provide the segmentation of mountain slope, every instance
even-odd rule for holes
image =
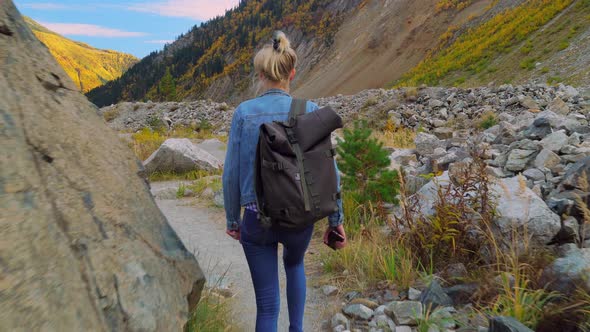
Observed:
[[[590,46],[588,42],[590,35],[590,0],[528,0],[519,5],[502,11],[480,24],[471,24],[471,28],[456,32],[449,32],[448,44],[443,42],[436,48],[418,65],[402,77],[396,84],[406,86],[415,86],[420,84],[472,86],[486,84],[493,81],[500,83],[521,83],[531,80],[544,83],[563,82],[576,85],[590,85]]]
[[[243,0],[237,8],[190,31],[162,52],[154,53],[132,68],[120,79],[92,91],[86,95],[100,107],[124,100],[174,100],[210,98],[215,100],[236,103],[253,95],[252,59],[256,50],[269,39],[273,29],[282,28],[292,40],[299,57],[298,74],[292,86],[293,93],[299,97],[312,98],[341,94],[353,94],[368,88],[379,88],[397,85],[408,86],[424,84],[450,86],[478,86],[490,83],[561,82],[577,85],[590,85],[590,0],[286,0],[281,2],[268,0]]]
[[[84,43],[73,41],[47,29],[31,19],[25,17],[26,22],[39,40],[46,45],[52,55],[58,62],[82,92],[86,92],[118,77],[122,74],[131,66],[139,60],[131,55],[110,50],[103,50],[94,48]]]
[[[91,101],[100,106],[107,105],[124,100],[164,100],[210,98],[225,101],[236,101],[251,95],[252,61],[255,50],[261,45],[270,41],[273,30],[278,29],[284,30],[297,48],[300,60],[299,70],[304,71],[318,61],[317,55],[322,54],[330,44],[344,14],[354,9],[362,0],[245,0],[222,16],[195,27],[160,52],[154,52],[133,67],[119,79],[91,91],[87,95]]]

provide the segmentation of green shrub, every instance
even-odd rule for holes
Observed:
[[[397,203],[397,196],[399,189],[398,171],[386,169],[390,166],[389,153],[383,148],[383,144],[376,139],[372,137],[372,132],[364,121],[358,121],[354,123],[354,128],[344,130],[344,141],[339,140],[338,151],[340,157],[339,166],[344,175],[342,180],[344,191],[350,191],[354,200],[361,205],[365,205],[371,202],[379,208],[382,207],[383,202]]]
[[[167,128],[166,124],[157,116],[151,116],[147,119],[147,123],[149,127],[150,128],[154,131],[159,132],[165,132]]]
[[[488,129],[496,125],[498,122],[496,114],[493,112],[484,112],[481,116],[479,120],[478,126],[482,129]]]
[[[185,184],[183,183],[181,183],[178,188],[176,193],[176,197],[180,199],[181,198],[185,197],[186,190],[187,188]]]

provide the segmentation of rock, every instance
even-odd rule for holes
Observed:
[[[564,116],[569,114],[570,110],[568,106],[561,98],[557,97],[548,105],[548,110],[557,114],[564,115]]]
[[[415,301],[394,301],[387,304],[386,313],[392,318],[393,318],[396,324],[403,325],[413,325],[417,324],[416,317],[421,317],[423,310],[422,303]]]
[[[223,190],[218,190],[220,191],[215,192],[213,199],[214,206],[220,208],[224,208],[224,203]]]
[[[436,136],[430,134],[424,133],[420,133],[415,137],[416,150],[419,155],[424,156],[432,155],[435,149],[444,146],[443,142],[439,140]]]
[[[359,292],[355,291],[351,291],[351,292],[346,293],[344,297],[345,301],[349,302],[353,300],[353,299],[360,298],[362,296]]]
[[[334,328],[340,325],[345,327],[345,329],[349,329],[350,327],[350,323],[347,317],[342,314],[343,313],[337,313],[332,317],[331,322],[331,327]]]
[[[346,306],[345,306],[343,310],[344,313],[356,319],[369,320],[373,315],[373,310],[369,308],[362,304],[350,304]]]
[[[428,106],[431,108],[438,108],[443,106],[444,104],[445,103],[441,101],[436,99],[431,99]]]
[[[375,318],[376,327],[385,329],[383,330],[385,331],[395,331],[396,326],[393,320],[386,315],[384,314],[382,315],[377,315]]]
[[[345,326],[341,325],[339,325],[335,327],[331,330],[334,332],[347,332],[348,330]]]
[[[580,226],[578,222],[575,217],[571,216],[565,219],[562,226],[559,231],[551,240],[547,245],[555,245],[553,244],[562,245],[568,243],[576,243],[580,241],[579,232]]]
[[[536,168],[541,169],[546,168],[551,169],[558,165],[561,161],[561,158],[555,153],[550,150],[546,149],[542,149],[536,157],[533,164]]]
[[[590,181],[590,157],[587,157],[577,162],[566,172],[562,183],[561,184],[562,187],[567,190],[578,189],[582,189],[580,181],[580,176],[585,173]]]
[[[226,152],[226,144],[222,142],[217,139],[206,139],[200,143],[196,144],[197,147],[207,152],[213,156],[223,164],[225,160]]]
[[[408,299],[412,301],[417,301],[419,300],[422,293],[422,292],[418,290],[411,287],[410,287],[408,291]]]
[[[568,99],[573,98],[579,96],[579,91],[575,88],[571,86],[563,86],[565,87],[561,88],[561,91],[564,97],[565,97]]]
[[[388,302],[400,300],[400,297],[398,292],[397,291],[393,292],[390,290],[385,290],[383,297],[384,301]]]
[[[477,291],[479,289],[479,285],[476,283],[468,283],[464,284],[460,284],[449,287],[443,289],[445,293],[451,300],[454,305],[465,304],[471,303],[473,296]]]
[[[197,147],[188,139],[167,139],[144,163],[147,174],[151,174],[155,172],[169,172],[182,173],[197,170],[213,171],[222,168],[221,162],[207,152]]]
[[[560,228],[560,220],[559,216],[552,212],[544,201],[540,198],[530,189],[523,185],[519,177],[505,178],[498,184],[493,185],[494,192],[498,194],[497,206],[496,210],[499,216],[493,221],[498,227],[502,234],[507,235],[511,232],[513,227],[526,228],[534,243],[547,243]]]
[[[195,258],[184,246],[155,203],[143,178],[144,171],[129,148],[111,131],[92,105],[30,30],[11,1],[2,1],[0,5],[0,30],[10,31],[10,35],[0,33],[2,65],[0,80],[0,207],[0,254],[1,270],[0,319],[3,331],[181,331],[192,309],[197,305],[205,278]]]
[[[361,304],[373,310],[374,310],[380,305],[374,301],[368,299],[362,298],[357,298],[350,301],[350,304]]]
[[[507,162],[504,169],[511,171],[520,171],[524,170],[526,166],[532,158],[534,158],[535,151],[531,150],[514,149],[509,153]]]
[[[326,285],[322,286],[322,292],[323,292],[325,296],[331,296],[337,294],[339,290],[337,287],[330,285]]]
[[[545,175],[540,169],[536,168],[530,168],[532,169],[528,169],[523,172],[523,175],[529,179],[531,179],[534,181],[546,180],[545,179]]]
[[[452,306],[453,304],[452,300],[444,291],[437,280],[435,278],[430,284],[427,289],[423,291],[420,298],[420,302],[427,308],[435,309],[440,306]]]
[[[396,332],[412,332],[412,328],[409,326],[396,326],[395,331]]]
[[[530,97],[526,96],[520,100],[520,104],[524,107],[528,109],[539,109],[539,105]]]
[[[452,263],[454,264],[449,264],[444,271],[445,278],[451,280],[461,279],[466,277],[468,273],[467,269],[463,263]]]
[[[527,128],[523,133],[526,138],[533,139],[541,139],[543,138],[552,132],[551,125],[551,121],[549,117],[537,117],[534,121],[532,125]],[[555,116],[556,116],[553,112],[549,112]],[[540,115],[544,113],[543,112],[538,114]]]
[[[497,205],[496,210],[498,214],[494,222],[502,234],[509,237],[513,227],[521,228],[526,226],[528,234],[532,237],[534,243],[543,244],[548,242],[558,231],[560,227],[559,216],[552,212],[542,199],[526,186],[526,182],[516,177],[499,179],[490,186],[491,193],[497,197]],[[434,204],[437,198],[437,185],[448,187],[450,183],[448,172],[444,172],[441,176],[423,186],[416,194],[421,203],[420,210],[424,216],[431,216],[434,212]]]
[[[488,331],[491,332],[533,332],[533,331],[515,319],[511,317],[492,317],[489,323],[490,327]]]
[[[375,309],[374,312],[375,316],[384,315],[385,313],[386,306],[385,305],[381,305]]]
[[[585,248],[581,249],[574,247],[565,253],[564,257],[558,258],[544,270],[541,279],[542,284],[547,285],[547,289],[552,290],[571,295],[575,292],[578,286],[585,291],[590,293],[590,248]]]
[[[204,189],[200,196],[203,198],[210,199],[214,198],[215,194],[214,190],[210,187],[208,187]]]
[[[541,140],[541,144],[543,148],[551,151],[556,152],[566,145],[568,141],[568,137],[564,130],[562,130],[551,133]]]
[[[436,137],[442,140],[452,138],[453,136],[454,130],[453,128],[443,127],[441,126],[440,128],[436,128],[433,132]]]
[[[391,164],[390,169],[400,169],[401,167],[405,167],[417,163],[416,151],[413,149],[396,149],[390,156]]]

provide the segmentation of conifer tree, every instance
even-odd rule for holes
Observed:
[[[176,92],[176,86],[175,81],[171,73],[169,68],[166,68],[166,71],[160,82],[159,87],[159,91],[164,100],[173,101],[177,99]]]
[[[380,206],[385,202],[397,204],[397,195],[399,191],[399,173],[395,170],[389,170],[390,161],[388,153],[383,147],[382,143],[371,137],[372,130],[367,125],[365,121],[356,121],[352,129],[344,129],[344,140],[339,140],[337,149],[340,157],[338,166],[344,175],[342,179],[344,191],[348,191],[352,194],[354,199],[360,204],[364,204],[371,202]]]

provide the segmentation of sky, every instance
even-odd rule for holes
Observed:
[[[47,28],[71,39],[84,42],[94,47],[119,51],[132,54],[139,58],[143,57],[154,51],[162,49],[166,43],[171,43],[181,34],[190,30],[193,26],[216,16],[224,14],[225,10],[233,8],[238,4],[239,0],[105,0],[98,1],[94,0],[85,1],[63,0],[48,1],[14,0],[16,6],[23,15],[28,16]]]

